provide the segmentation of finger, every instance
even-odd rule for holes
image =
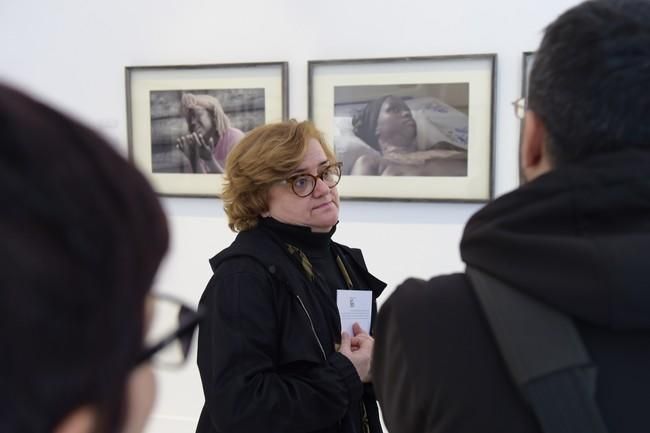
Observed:
[[[346,332],[342,332],[341,337],[341,349],[350,349],[351,343],[351,339],[350,335]]]
[[[366,333],[362,333],[364,332],[357,334],[353,337],[356,338],[366,340],[374,340],[374,337],[371,336]]]
[[[357,336],[351,338],[351,343],[350,341],[351,346],[356,346],[361,347],[370,344],[374,343],[374,339],[371,337],[363,336],[363,333],[361,337]]]
[[[201,147],[207,150],[210,150],[210,148],[206,142],[205,138],[201,135],[198,136],[199,142]]]
[[[356,321],[353,325],[353,332],[355,336],[362,334],[368,335],[368,334]]]
[[[350,346],[350,347],[355,349],[358,350],[368,350],[373,348],[374,346],[374,342],[369,340],[354,340],[354,336]]]

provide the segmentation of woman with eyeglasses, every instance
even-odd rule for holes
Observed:
[[[163,355],[177,355],[168,359],[178,362],[186,356],[198,315],[170,298],[151,297],[150,290],[152,281],[169,243],[166,219],[157,198],[145,178],[96,133],[48,107],[13,89],[0,85],[0,381],[0,433],[136,433],[142,431],[152,405],[155,391],[150,361]],[[167,306],[165,314],[159,314],[161,303]],[[56,154],[55,163],[43,155]]]
[[[259,127],[248,133],[227,158],[223,199],[230,228],[239,233],[233,244],[209,260],[214,272],[199,303],[207,314],[199,330],[198,362],[206,401],[197,428],[198,433],[303,432],[380,433],[381,429],[371,378],[373,339],[370,331],[355,324],[351,333],[342,333],[337,298],[352,290],[370,293],[369,313],[373,324],[376,311],[375,299],[386,285],[368,272],[360,251],[332,241],[339,216],[339,199],[337,188],[342,170],[319,131],[309,122],[288,121]]]

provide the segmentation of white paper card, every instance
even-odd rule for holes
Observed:
[[[372,291],[368,290],[347,290],[337,289],[337,304],[341,320],[341,330],[353,336],[352,326],[355,322],[359,324],[365,332],[369,332],[371,323],[372,305]]]

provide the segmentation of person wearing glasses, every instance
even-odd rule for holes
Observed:
[[[0,84],[0,240],[0,431],[4,433],[136,433],[142,431],[154,399],[154,384],[150,361],[159,356],[174,362],[182,361],[188,352],[192,331],[200,318],[191,309],[169,298],[161,299],[150,295],[151,283],[168,246],[168,231],[165,217],[156,196],[143,176],[96,133],[20,92]],[[58,156],[55,163],[42,156],[54,153]]]
[[[646,0],[588,0],[569,9],[547,26],[532,67],[527,98],[514,106],[525,122],[521,151],[521,165],[526,183],[487,204],[468,220],[460,245],[460,255],[471,271],[422,280],[406,279],[382,306],[377,321],[373,377],[384,420],[390,433],[453,432],[596,432],[639,433],[649,431],[648,410],[650,380],[650,198],[650,2]],[[510,335],[492,331],[500,328],[498,309],[481,308],[488,294],[512,293],[506,300],[523,299],[575,326],[569,348],[584,347],[575,369],[557,367],[567,354],[541,336],[553,333],[541,326],[509,326]],[[498,337],[517,335],[515,327],[525,331],[524,340],[545,352],[528,363],[523,341]],[[477,284],[476,270],[508,287]],[[508,340],[518,341],[516,347],[500,350]],[[536,376],[520,366],[538,367]],[[570,428],[582,420],[591,426]]]
[[[368,272],[360,251],[332,241],[339,217],[339,196],[337,190],[342,170],[321,134],[311,122],[288,121],[259,127],[247,134],[232,151],[227,160],[223,198],[230,229],[239,232],[233,244],[209,260],[214,273],[199,302],[206,315],[199,329],[198,364],[206,400],[197,427],[197,433],[301,432],[380,433],[381,429],[371,376],[373,340],[372,331],[355,324],[351,333],[342,333],[337,298],[343,291],[361,291],[368,295],[372,326],[376,312],[376,298],[386,285]]]

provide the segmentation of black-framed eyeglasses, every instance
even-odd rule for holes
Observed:
[[[300,197],[308,197],[315,189],[318,179],[321,179],[330,189],[335,187],[340,181],[342,173],[341,171],[342,163],[338,162],[327,166],[316,176],[308,173],[304,173],[289,177],[283,182],[290,183],[293,192]]]
[[[144,341],[144,348],[139,357],[137,364],[141,364],[150,361],[156,366],[169,367],[177,367],[182,365],[187,359],[191,346],[195,329],[204,315],[200,311],[196,311],[172,296],[160,294],[151,294],[147,300],[147,310],[150,318]]]
[[[515,116],[522,121],[525,117],[527,109],[527,102],[525,97],[522,97],[512,102],[514,109]]]

